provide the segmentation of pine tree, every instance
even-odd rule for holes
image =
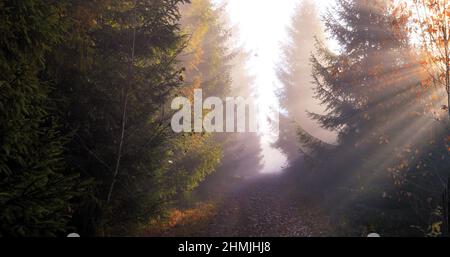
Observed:
[[[210,0],[194,0],[190,4],[183,6],[182,12],[183,16],[182,23],[183,30],[188,36],[189,40],[184,52],[180,55],[181,63],[185,68],[184,76],[185,84],[178,93],[192,100],[194,89],[201,89],[203,93],[203,100],[210,96],[219,97],[225,97],[230,90],[231,83],[230,72],[230,62],[232,58],[232,52],[228,45],[229,39],[229,34],[223,21],[223,8],[214,8]],[[192,133],[175,136],[170,172],[174,176],[167,185],[173,185],[174,194],[184,200],[190,196],[194,190],[214,172],[215,172],[221,163],[223,155],[223,149],[222,140],[210,133]]]
[[[408,59],[408,42],[406,33],[398,33],[392,25],[393,19],[389,14],[389,4],[385,1],[340,1],[333,13],[338,15],[328,15],[326,21],[327,30],[335,37],[342,49],[339,54],[335,54],[318,41],[317,46],[317,54],[313,56],[312,61],[316,96],[327,109],[326,115],[310,113],[311,117],[319,122],[323,128],[338,132],[340,146],[349,146],[367,150],[369,145],[378,144],[380,139],[388,128],[393,128],[388,124],[393,122],[394,113],[406,108],[405,101],[410,102],[412,93],[407,90],[418,81],[413,78],[403,80],[405,71],[410,63]],[[385,127],[386,129],[375,129]]]
[[[25,1],[0,1],[0,71],[0,232],[0,236],[54,236],[67,232],[73,208],[72,201],[84,187],[78,183],[77,175],[67,168],[63,159],[67,138],[59,133],[58,120],[50,116],[54,105],[49,97],[53,84],[49,81],[44,80],[39,76],[43,72],[46,55],[63,39],[65,27],[60,14],[64,12],[66,2],[23,0]]]
[[[281,148],[291,161],[299,157],[301,145],[299,144],[297,132],[299,125],[308,132],[316,131],[320,131],[320,127],[309,119],[306,111],[322,111],[314,100],[313,96],[310,58],[314,50],[316,40],[324,41],[324,35],[323,28],[316,8],[316,4],[310,0],[305,0],[297,7],[289,30],[289,39],[284,48],[282,61],[278,66],[277,74],[279,79],[283,86],[280,95],[280,102],[282,106],[288,113],[280,116],[280,136],[276,146]]]
[[[353,206],[358,204],[359,208],[348,208],[346,215],[354,215],[349,219],[354,221],[353,227],[370,224],[385,224],[376,228],[386,232],[394,226],[406,228],[411,224],[406,214],[401,222],[397,220],[388,224],[381,222],[374,213],[385,211],[387,219],[395,219],[384,209],[388,201],[379,196],[395,191],[388,169],[395,164],[395,149],[405,149],[410,142],[406,135],[398,132],[405,128],[417,128],[417,123],[410,119],[420,109],[415,100],[420,79],[414,72],[414,59],[409,46],[408,33],[393,26],[395,20],[392,14],[392,6],[388,1],[342,0],[325,17],[325,25],[327,30],[339,43],[341,50],[337,53],[330,50],[321,42],[317,42],[317,49],[312,58],[314,84],[316,97],[326,109],[326,114],[309,113],[324,128],[338,133],[338,145],[332,147],[311,136],[304,130],[300,132],[302,144],[315,158],[321,162],[319,170],[323,171],[323,184],[345,188],[354,193],[345,196]],[[397,202],[395,208],[407,210]],[[343,195],[335,193],[336,200]]]
[[[264,168],[261,143],[261,139],[258,133],[228,133],[214,137],[221,143],[223,151],[222,160],[216,171],[200,186],[199,195],[207,196],[208,199],[217,197],[221,197],[226,193],[235,188],[236,184],[242,183],[246,179],[258,176]],[[235,57],[232,61],[232,70],[231,74],[232,78],[231,92],[230,96],[237,97],[241,97],[252,100],[252,86],[254,82],[247,69],[247,62],[250,54],[239,48],[235,50]],[[234,113],[237,117],[237,112]]]
[[[57,90],[54,94],[54,98],[64,100],[58,103],[58,115],[65,125],[63,132],[68,134],[72,133],[73,137],[68,146],[68,153],[64,156],[69,166],[77,168],[86,178],[94,178],[97,183],[89,196],[82,200],[83,204],[77,211],[77,216],[73,223],[78,227],[81,234],[111,233],[124,233],[142,221],[147,221],[148,217],[159,213],[166,194],[164,184],[168,175],[168,159],[171,149],[170,141],[171,133],[168,101],[174,96],[176,89],[182,85],[182,70],[178,65],[177,57],[183,49],[185,40],[179,28],[179,5],[187,1],[158,0],[71,2],[68,14],[71,25],[65,41],[53,55],[47,75],[57,80]]]

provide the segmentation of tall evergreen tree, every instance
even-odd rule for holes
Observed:
[[[180,56],[181,65],[185,67],[184,86],[179,90],[179,94],[193,100],[194,90],[201,89],[203,93],[203,100],[210,96],[223,97],[229,92],[231,83],[230,72],[231,50],[228,45],[229,34],[223,22],[223,9],[215,8],[209,0],[196,0],[182,7],[182,30],[189,38],[187,46]],[[222,143],[212,133],[191,133],[176,135],[174,139],[171,172],[173,176],[172,184],[174,188],[174,194],[184,200],[191,196],[192,192],[214,172],[220,164],[223,156],[223,151]],[[204,110],[205,114],[210,110]]]
[[[390,6],[387,1],[350,1],[344,0],[339,2],[337,8],[326,16],[326,27],[328,31],[338,41],[341,48],[340,53],[336,54],[330,50],[320,42],[317,43],[317,51],[312,60],[316,97],[326,107],[327,111],[326,115],[310,113],[311,117],[319,122],[323,128],[338,132],[340,145],[356,147],[360,149],[367,149],[369,145],[378,144],[380,139],[387,130],[395,128],[393,124],[395,115],[409,107],[407,103],[411,103],[411,88],[416,85],[418,80],[412,76],[404,78],[411,65],[408,44],[408,33],[399,32],[392,26],[393,18],[390,14]]]
[[[59,133],[58,120],[50,116],[55,106],[49,96],[54,86],[51,81],[42,79],[40,75],[45,68],[45,58],[63,39],[65,24],[61,14],[64,13],[67,2],[23,0],[25,1],[0,1],[0,128],[0,236],[54,236],[67,231],[73,208],[71,202],[83,187],[78,184],[78,176],[65,166],[63,159],[64,148],[67,138]]]
[[[220,142],[223,150],[222,160],[215,173],[210,176],[200,188],[199,195],[205,195],[209,198],[216,199],[222,197],[231,190],[235,189],[236,185],[240,185],[245,180],[259,175],[263,169],[261,139],[257,133],[227,133],[219,136],[215,136],[215,140]],[[231,92],[229,96],[236,97],[242,97],[251,100],[252,92],[253,78],[248,75],[247,64],[249,54],[241,49],[237,49],[236,55],[232,62],[231,79],[232,77]],[[237,116],[237,109],[234,115]]]
[[[176,1],[132,0],[126,1],[71,2],[68,15],[72,23],[65,42],[53,56],[48,76],[56,78],[58,85],[54,98],[63,100],[58,106],[59,116],[65,125],[64,133],[73,133],[73,139],[68,146],[67,162],[70,166],[75,167],[88,178],[94,178],[97,182],[90,197],[81,200],[84,206],[78,209],[74,223],[79,229],[79,233],[90,234],[98,233],[99,228],[105,228],[105,233],[116,233],[107,228],[121,229],[130,227],[129,225],[147,221],[148,217],[158,213],[166,195],[165,183],[170,176],[168,158],[170,154],[170,114],[168,102],[182,83],[182,70],[177,63],[177,57],[182,50],[185,39],[180,33],[179,24],[180,15],[178,9],[183,0]]]
[[[380,197],[387,192],[392,192],[394,184],[390,183],[390,174],[386,171],[397,161],[393,158],[396,148],[406,148],[409,142],[407,133],[403,134],[398,133],[402,128],[417,129],[418,124],[410,119],[414,112],[421,110],[414,100],[417,93],[417,86],[420,80],[413,72],[415,63],[408,45],[408,34],[404,30],[399,30],[393,26],[395,21],[392,15],[392,7],[389,1],[342,0],[338,2],[337,7],[329,12],[325,19],[326,30],[340,43],[341,51],[337,54],[326,48],[322,43],[318,42],[316,53],[312,58],[313,74],[316,96],[326,108],[327,114],[310,113],[311,117],[319,122],[323,128],[335,131],[338,135],[338,145],[332,148],[303,131],[299,132],[304,146],[322,160],[321,170],[327,170],[323,183],[333,183],[352,192],[351,196],[345,196],[353,206],[358,202],[361,206],[358,218],[352,217],[353,221],[366,220],[361,223],[370,224],[381,223],[380,218],[365,211],[381,212],[388,202]],[[406,217],[401,221],[395,221],[396,225],[406,228],[411,225]],[[391,228],[381,226],[379,231],[386,231]],[[351,212],[356,213],[356,207]],[[394,208],[406,208],[398,206]]]
[[[321,130],[319,126],[308,117],[307,111],[314,111],[321,112],[320,107],[313,97],[313,87],[312,83],[310,58],[314,50],[316,40],[324,41],[324,29],[321,22],[314,2],[310,0],[305,0],[298,5],[294,13],[292,23],[288,29],[288,41],[283,48],[283,56],[282,61],[278,66],[277,76],[283,86],[280,93],[280,103],[287,113],[280,116],[280,136],[277,145],[288,157],[291,161],[299,157],[301,145],[299,145],[297,131],[299,126],[310,132],[316,132]]]

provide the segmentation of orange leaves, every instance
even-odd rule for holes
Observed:
[[[427,32],[433,34],[437,33],[437,29],[435,28],[430,24],[428,26]]]
[[[199,205],[195,208],[182,211],[175,209],[170,212],[169,215],[167,222],[167,226],[171,228],[176,226],[183,225],[188,223],[195,222],[204,219],[213,214],[215,207],[216,206],[210,203],[204,203],[202,204],[197,204]]]
[[[412,36],[415,42],[421,50],[422,54],[420,64],[426,72],[428,78],[421,85],[427,87],[431,85],[442,87],[449,93],[450,85],[449,75],[450,69],[450,1],[444,0],[412,0],[411,9],[415,10],[409,26],[414,28]],[[432,96],[431,101],[435,102],[439,100],[436,96]],[[406,2],[403,2],[403,9]],[[447,100],[450,102],[450,98]]]
[[[407,25],[412,16],[412,13],[408,6],[406,2],[400,2],[400,3],[396,5],[392,11],[392,15],[393,19],[392,23],[394,30],[395,33],[397,37],[402,37],[406,28],[408,32],[410,28]]]
[[[186,68],[186,80],[193,83],[192,90],[201,87],[201,81],[202,73],[199,69],[200,64],[205,61],[205,39],[210,31],[213,21],[213,17],[210,8],[209,1],[203,0],[195,0],[184,7],[182,25],[183,32],[189,35],[189,40],[183,54],[183,64]]]
[[[406,2],[401,2],[395,6],[392,12],[392,15],[395,17],[399,17],[399,20],[396,20],[396,22],[399,22],[400,20],[407,19],[410,17],[411,17],[412,13],[409,9],[408,11],[408,6]]]
[[[189,228],[193,226],[200,226],[203,224],[211,217],[216,214],[216,205],[213,203],[198,203],[195,207],[191,209],[183,210],[174,209],[168,212],[166,217],[162,218],[152,219],[142,230],[141,234],[144,236],[159,236],[173,233],[178,234],[187,234],[185,233],[179,233],[183,231],[174,231],[177,230],[181,230]]]
[[[433,83],[432,84],[433,80],[433,79],[429,77],[430,78],[427,78],[421,81],[421,86],[424,88],[429,88]],[[423,64],[423,65],[427,65],[425,64],[427,63]]]

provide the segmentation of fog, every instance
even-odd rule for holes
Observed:
[[[302,1],[294,0],[277,1],[273,0],[256,1],[248,0],[244,1],[234,0],[215,0],[216,7],[225,5],[227,18],[231,26],[235,28],[233,32],[234,41],[250,53],[249,57],[246,61],[247,71],[253,78],[252,84],[247,85],[251,90],[260,111],[260,118],[263,128],[260,134],[261,139],[264,168],[260,173],[277,173],[282,172],[283,168],[289,166],[288,158],[281,147],[276,145],[280,135],[274,133],[273,126],[279,126],[279,123],[271,123],[273,112],[278,112],[282,115],[288,115],[289,119],[293,121],[292,126],[302,125],[309,132],[319,138],[328,142],[336,141],[334,134],[322,129],[313,121],[307,117],[307,111],[322,112],[323,110],[313,96],[310,72],[309,59],[314,47],[314,39],[317,35],[324,43],[329,44],[334,50],[339,48],[335,41],[327,39],[320,18],[333,4],[333,0],[315,1],[317,12],[313,22],[317,24],[303,33],[304,41],[308,43],[303,46],[298,61],[304,63],[302,77],[298,79],[297,100],[296,113],[291,113],[280,105],[280,94],[284,87],[277,75],[277,68],[283,61],[283,45],[287,46],[290,39],[289,29],[292,25],[293,17],[301,12],[300,7]],[[297,157],[300,157],[300,152],[296,148]],[[289,138],[290,141],[296,138]]]

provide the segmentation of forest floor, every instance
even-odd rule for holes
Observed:
[[[180,236],[189,237],[193,236],[208,237],[298,237],[325,236],[330,235],[332,231],[329,220],[322,207],[317,204],[320,200],[310,194],[303,195],[299,192],[297,183],[284,174],[277,175],[263,175],[244,181],[231,192],[219,200],[200,204],[195,208],[188,210],[174,212],[167,226],[163,230],[143,233],[147,236]]]

